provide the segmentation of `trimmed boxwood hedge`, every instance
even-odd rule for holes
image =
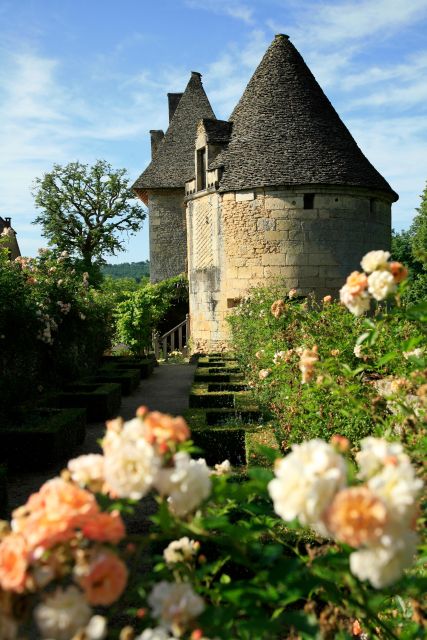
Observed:
[[[85,382],[98,382],[109,383],[113,382],[121,384],[122,395],[129,395],[139,386],[140,378],[140,374],[139,369],[119,369],[114,366],[106,366],[99,369],[94,376],[89,377],[85,379]]]
[[[201,383],[197,382],[192,385],[189,397],[189,407],[193,408],[226,407],[234,407],[234,393],[226,392],[208,392],[208,383]]]
[[[3,425],[0,429],[0,462],[6,462],[11,469],[38,469],[45,468],[48,464],[69,458],[75,447],[84,441],[86,430],[86,410],[79,408],[68,409],[50,408],[44,408],[27,415],[25,421],[18,425]]]
[[[0,464],[0,519],[6,519],[8,515],[8,500],[7,477],[7,465],[3,464]]]
[[[73,408],[82,407],[86,408],[88,421],[100,421],[115,417],[117,416],[121,402],[121,385],[117,383],[90,383],[81,381],[69,385],[62,391],[52,395],[47,400],[48,405],[52,407],[64,407]]]
[[[113,356],[105,356],[103,359],[106,366],[112,365],[120,369],[132,369],[134,368],[139,369],[141,378],[147,378],[152,374],[153,370],[157,363],[155,357],[137,358]]]

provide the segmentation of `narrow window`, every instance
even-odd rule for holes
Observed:
[[[375,198],[373,198],[371,197],[369,202],[370,204],[370,214],[374,214],[375,212]]]
[[[306,209],[313,209],[314,207],[314,194],[310,193],[308,194],[304,194],[303,201],[303,208]]]
[[[198,190],[202,190],[206,189],[206,147],[197,151],[197,176]]]

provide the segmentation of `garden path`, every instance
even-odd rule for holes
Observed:
[[[146,379],[142,380],[137,390],[122,400],[120,414],[126,421],[135,416],[136,409],[142,405],[148,406],[150,410],[157,410],[175,415],[182,413],[188,406],[189,390],[194,377],[195,365],[190,364],[163,364],[154,369],[153,375]],[[14,473],[8,475],[9,506],[11,510],[25,503],[29,495],[35,491],[47,480],[57,475],[65,467],[65,461],[51,465],[45,470]],[[86,437],[84,443],[69,456],[74,457],[84,454],[101,452],[98,441],[103,435],[106,424],[102,423],[88,423]]]

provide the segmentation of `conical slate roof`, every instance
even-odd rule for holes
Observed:
[[[134,184],[132,188],[136,190],[141,190],[157,188],[183,188],[186,177],[194,172],[194,146],[196,131],[196,123],[203,118],[216,118],[202,85],[200,73],[192,72],[191,77],[174,113],[167,131],[163,139],[160,143],[155,157]]]
[[[219,191],[228,191],[278,185],[342,185],[366,187],[386,192],[396,201],[398,197],[387,182],[366,158],[331,104],[297,50],[285,35],[277,35],[268,49],[229,119],[233,124],[231,138],[227,147],[217,157],[209,168],[224,167],[224,172],[219,187]]]

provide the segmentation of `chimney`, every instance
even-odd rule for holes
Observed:
[[[171,121],[180,100],[183,95],[183,93],[168,93],[167,95],[168,99],[169,113],[169,122]]]
[[[153,160],[157,154],[158,149],[159,145],[163,139],[164,138],[164,134],[163,130],[150,130],[151,146],[151,155]]]

